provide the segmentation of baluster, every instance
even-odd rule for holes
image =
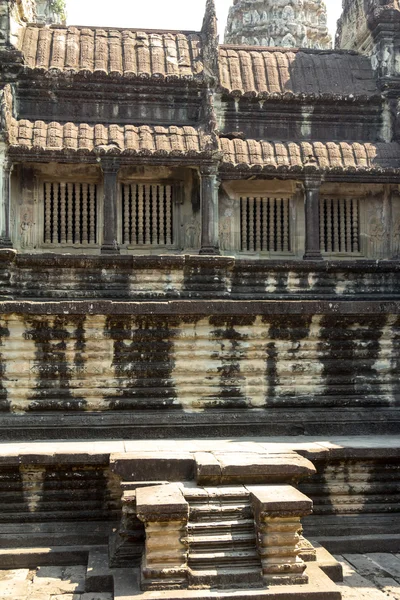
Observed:
[[[131,207],[131,229],[130,227],[131,235],[131,243],[135,245],[138,243],[137,237],[138,233],[137,228],[137,218],[138,204],[137,200],[138,186],[136,185],[130,185]]]
[[[248,251],[247,226],[247,198],[240,198],[241,208],[241,247],[242,251]]]
[[[351,253],[352,251],[352,201],[348,199],[345,200],[346,214],[346,248],[347,252]]]
[[[150,189],[151,191],[151,186],[147,185],[148,186],[144,186],[145,194],[145,200],[144,204],[145,208],[145,245],[151,244],[151,194]]]
[[[66,217],[66,183],[60,183],[60,228],[61,238],[60,240],[61,244],[66,244],[66,224],[67,226]]]
[[[124,221],[124,228],[123,243],[127,245],[131,244],[131,234],[130,221],[131,199],[132,190],[131,186],[123,185],[123,199]]]
[[[88,241],[88,184],[84,183],[86,184],[82,184],[82,243],[87,245]]]
[[[326,203],[325,199],[321,199],[320,202],[320,245],[322,253],[327,251],[327,238],[325,229],[326,209]]]
[[[52,241],[52,231],[51,233],[52,225],[52,183],[46,183],[45,186],[45,243],[49,245]]]
[[[166,242],[165,235],[165,195],[166,189],[165,191],[165,186],[160,186],[159,191],[160,196],[159,197],[159,228],[160,244],[164,246]]]
[[[138,244],[143,246],[144,240],[144,185],[141,184],[137,186],[138,190]]]
[[[270,245],[269,249],[271,253],[275,251],[276,237],[276,198],[270,198],[269,201],[269,239]]]
[[[172,242],[172,187],[168,185],[165,189],[166,191],[166,244],[171,246]]]
[[[289,231],[289,199],[282,199],[283,207],[283,251],[288,252],[290,248]]]
[[[261,198],[255,198],[256,216],[255,214],[256,242],[256,251],[259,252],[261,251],[261,225],[262,227],[261,218]]]
[[[74,184],[68,182],[67,187],[67,192],[68,198],[67,204],[68,208],[67,223],[67,243],[71,245],[74,243],[73,226],[73,204],[74,188]]]
[[[334,252],[339,252],[340,249],[339,244],[339,228],[340,224],[339,211],[339,201],[340,200],[336,199],[333,202],[333,211],[334,213],[333,218],[333,222],[334,244]]]
[[[339,202],[338,200],[340,216],[340,252],[346,252],[346,230],[345,207],[345,200],[341,198]]]
[[[249,250],[253,253],[255,249],[254,230],[254,198],[250,198],[248,199],[249,205]]]
[[[332,251],[332,242],[333,238],[332,223],[332,199],[331,201],[330,199],[326,201],[327,207],[327,252],[331,253]]]
[[[90,197],[89,206],[89,234],[90,238],[89,240],[90,244],[95,244],[96,242],[96,185],[90,185],[89,188]]]
[[[59,188],[60,188],[59,184],[53,184],[52,189],[53,187],[53,225],[52,230],[53,228],[52,243],[55,244],[59,244]]]
[[[359,243],[359,201],[354,199],[350,202],[352,202],[352,218],[353,240],[353,252],[360,252]]]
[[[80,244],[81,242],[81,184],[75,184],[75,244]]]
[[[267,198],[262,198],[262,251],[269,251],[268,228],[268,219],[269,199]]]
[[[277,198],[276,201],[276,250],[281,253],[283,247],[282,240],[282,199]]]
[[[158,245],[158,185],[151,185],[152,208],[152,245]]]

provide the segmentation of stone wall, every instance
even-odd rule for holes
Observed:
[[[400,334],[400,318],[395,315],[334,315],[312,314],[207,316],[203,315],[182,316],[179,307],[176,315],[116,314],[68,315],[67,304],[58,314],[29,315],[29,305],[25,306],[25,314],[4,314],[1,320],[1,409],[3,413],[21,414],[38,412],[147,411],[230,409],[279,409],[369,407],[397,407],[399,400],[398,370],[400,361],[398,342]]]
[[[230,10],[225,36],[225,43],[270,46],[296,47],[326,49],[331,47],[331,40],[327,27],[327,17],[325,4],[319,0],[308,0],[304,3],[297,0],[246,0],[235,0]]]
[[[36,0],[2,0],[0,4],[0,46],[10,44],[10,43],[17,47],[19,32],[20,28],[26,25],[27,23],[35,21],[36,17]]]

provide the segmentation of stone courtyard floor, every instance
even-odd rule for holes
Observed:
[[[0,570],[0,600],[114,600],[112,594],[106,593],[91,593],[85,592],[85,586],[86,566],[79,565],[64,567],[40,567],[36,569]],[[344,583],[339,585],[343,595],[343,600],[400,600],[400,555],[381,553],[363,555],[359,554],[344,555],[335,557],[343,564],[345,579]]]

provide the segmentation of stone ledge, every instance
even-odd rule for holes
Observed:
[[[235,316],[247,315],[251,316],[266,315],[365,315],[400,314],[400,301],[394,300],[353,300],[349,302],[345,300],[267,300],[235,300],[224,299],[219,300],[123,301],[112,300],[58,301],[31,301],[9,300],[0,302],[0,314],[44,315],[111,315],[188,316],[208,316],[212,315]]]
[[[267,485],[263,486],[245,486],[250,493],[255,515],[258,519],[260,515],[265,515],[271,517],[284,517],[291,516],[302,517],[310,515],[312,512],[313,503],[309,498],[292,486],[284,485]]]
[[[160,523],[172,521],[187,521],[189,513],[189,506],[178,484],[169,484],[165,485],[139,488],[136,492],[136,499],[137,515],[140,520],[146,523],[150,521]]]
[[[194,478],[195,463],[193,456],[189,453],[183,451],[181,452],[171,453],[165,452],[161,454],[157,452],[129,453],[110,454],[110,470],[126,482],[133,481],[163,481],[176,482],[184,480],[190,480]]]

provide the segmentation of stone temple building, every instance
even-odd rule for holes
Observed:
[[[64,25],[58,3],[30,0],[0,0],[0,569],[85,564],[86,593],[114,594],[115,599],[279,598],[287,600],[339,600],[341,569],[329,553],[400,551],[400,452],[396,438],[400,430],[400,9],[398,0],[345,0],[334,50],[326,26],[326,8],[321,0],[235,0],[229,15],[225,44],[219,45],[214,1],[208,0],[201,31],[143,30],[138,22],[122,29]]]

